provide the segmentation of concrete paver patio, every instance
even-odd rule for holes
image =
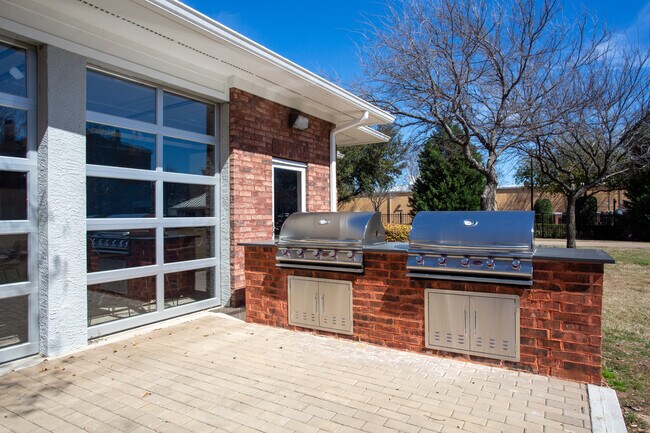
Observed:
[[[367,432],[492,431],[520,432],[591,431],[586,385],[420,354],[401,352],[360,343],[244,323],[221,314],[208,313],[194,320],[84,351],[0,376],[0,432],[75,431],[175,432],[250,431],[274,432],[361,431]]]

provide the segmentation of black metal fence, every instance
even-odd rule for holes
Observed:
[[[576,215],[576,235],[578,239],[616,240],[629,238],[629,231],[625,215],[614,213],[593,213],[595,214]],[[555,213],[553,214],[536,214],[535,219],[535,234],[537,238],[566,238],[566,229],[567,213]]]
[[[399,212],[401,213],[383,214],[381,215],[383,224],[389,223],[396,224],[403,224],[410,225],[412,224],[413,216],[408,213],[403,213]]]

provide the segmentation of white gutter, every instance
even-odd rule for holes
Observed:
[[[340,132],[363,125],[369,118],[369,112],[365,111],[363,115],[358,119],[348,123],[340,125],[332,130],[330,134],[330,209],[333,213],[337,211],[337,183],[336,172],[337,156],[336,135]]]

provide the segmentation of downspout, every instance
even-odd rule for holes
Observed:
[[[365,111],[363,115],[358,119],[348,123],[339,126],[333,129],[330,134],[330,209],[333,213],[337,211],[337,184],[336,173],[337,155],[336,136],[338,133],[354,127],[361,126],[369,117],[369,112]]]

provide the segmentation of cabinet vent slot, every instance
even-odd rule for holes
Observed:
[[[458,343],[460,344],[464,344],[465,342],[465,338],[463,334],[458,334]]]
[[[476,346],[481,347],[483,347],[483,341],[482,337],[476,337],[476,342],[475,340]]]
[[[490,338],[488,343],[488,347],[491,349],[494,349],[496,346],[496,340],[494,338]]]
[[[452,343],[453,341],[453,335],[450,333],[446,333],[445,338],[446,342],[448,343]]]
[[[440,341],[441,337],[440,338],[440,333],[439,331],[435,331],[434,334],[434,341]]]
[[[503,340],[502,343],[502,347],[503,351],[508,352],[510,349],[510,345],[508,340]]]

